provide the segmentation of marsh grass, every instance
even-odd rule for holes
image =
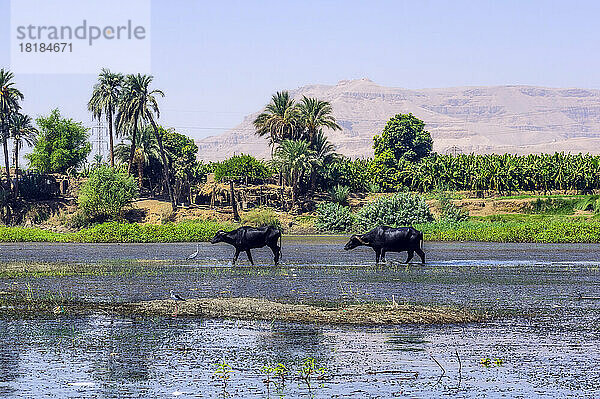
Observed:
[[[434,223],[417,225],[416,227],[424,232],[424,240],[429,241],[469,241],[492,242],[502,242],[557,243],[600,243],[600,219],[567,218],[527,217],[540,215],[508,215],[504,216],[495,216],[488,218],[483,218],[478,221],[474,220],[456,223]]]
[[[60,233],[38,228],[32,228],[0,226],[0,242],[58,242],[103,243],[142,243],[165,242],[186,242],[209,241],[218,230],[226,230],[236,227],[230,223],[223,223],[210,220],[191,220],[177,223],[168,223],[161,225],[115,222],[108,222],[99,224],[73,232]]]

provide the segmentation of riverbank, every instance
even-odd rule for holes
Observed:
[[[20,300],[1,300],[0,305],[0,314],[26,315],[83,316],[93,314],[118,315],[136,317],[174,317],[277,321],[335,325],[339,324],[358,325],[438,324],[450,324],[480,322],[487,320],[486,314],[447,306],[427,306],[400,304],[367,304],[332,307],[282,303],[256,298],[204,298],[190,299],[183,302],[176,302],[172,300],[159,300],[114,304],[58,300],[36,300],[24,298]]]
[[[456,223],[446,223],[436,222],[414,226],[424,232],[426,241],[459,241],[557,243],[600,243],[600,219],[557,216],[541,217],[534,215],[524,215],[520,217],[498,217],[483,218]],[[228,230],[237,227],[234,223],[209,220],[190,220],[175,223],[151,224],[112,222],[103,223],[74,232],[61,232],[31,227],[14,227],[0,226],[0,242],[38,242],[93,243],[148,243],[171,242],[205,242],[210,240],[218,230]]]

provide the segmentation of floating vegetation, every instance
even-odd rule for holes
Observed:
[[[404,324],[440,324],[479,322],[487,320],[486,314],[447,306],[437,306],[365,304],[342,306],[334,308],[297,304],[289,304],[254,298],[201,298],[187,300],[178,304],[178,316],[183,317],[226,318],[245,320],[259,320],[330,324],[373,325]],[[2,298],[0,312],[19,312],[26,310],[38,313],[55,314],[58,305],[61,314],[74,315],[81,315],[98,313],[140,316],[171,316],[175,305],[172,300],[158,300],[129,303],[110,303],[71,301],[66,298],[47,297],[30,297],[26,295],[9,298]]]
[[[480,364],[485,367],[488,368],[495,367],[499,367],[503,365],[504,361],[500,358],[495,358],[493,359],[489,357],[485,357],[480,360]]]

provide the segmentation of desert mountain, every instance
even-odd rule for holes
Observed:
[[[339,132],[327,132],[331,142],[336,145],[338,152],[353,157],[368,157],[373,155],[372,137],[380,132],[389,118],[398,113],[412,113],[424,121],[434,140],[434,150],[440,153],[514,153],[521,154],[563,151],[567,152],[600,154],[600,90],[569,88],[565,89],[515,85],[488,87],[465,87],[412,90],[380,86],[367,79],[341,81],[336,85],[308,85],[289,92],[298,100],[304,95],[329,101],[332,105],[335,117],[343,130]],[[197,141],[200,158],[206,160],[222,160],[234,154],[245,153],[266,159],[271,155],[266,140],[255,135],[252,122],[261,110],[244,118],[238,126],[218,136],[213,136]]]

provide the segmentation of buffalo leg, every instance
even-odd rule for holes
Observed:
[[[233,260],[233,263],[231,264],[235,265],[239,256],[239,255],[241,251],[236,248]]]
[[[422,249],[418,248],[420,249],[416,249],[417,254],[419,255],[421,259],[423,264],[425,264],[425,254]]]
[[[375,249],[376,257],[376,264],[379,264],[381,253],[381,249]]]
[[[252,266],[254,266],[254,262],[253,261],[250,249],[249,249],[245,251],[247,252],[246,253],[249,260]]]
[[[414,251],[412,250],[408,250],[408,257],[405,263],[409,264],[414,255]]]
[[[276,266],[278,265],[280,256],[280,247],[276,245],[275,246],[271,246],[270,249],[272,250],[274,257],[274,262]]]
[[[385,255],[386,257],[386,252],[387,251],[383,250],[381,252],[381,261],[382,263],[386,263],[386,260]]]

